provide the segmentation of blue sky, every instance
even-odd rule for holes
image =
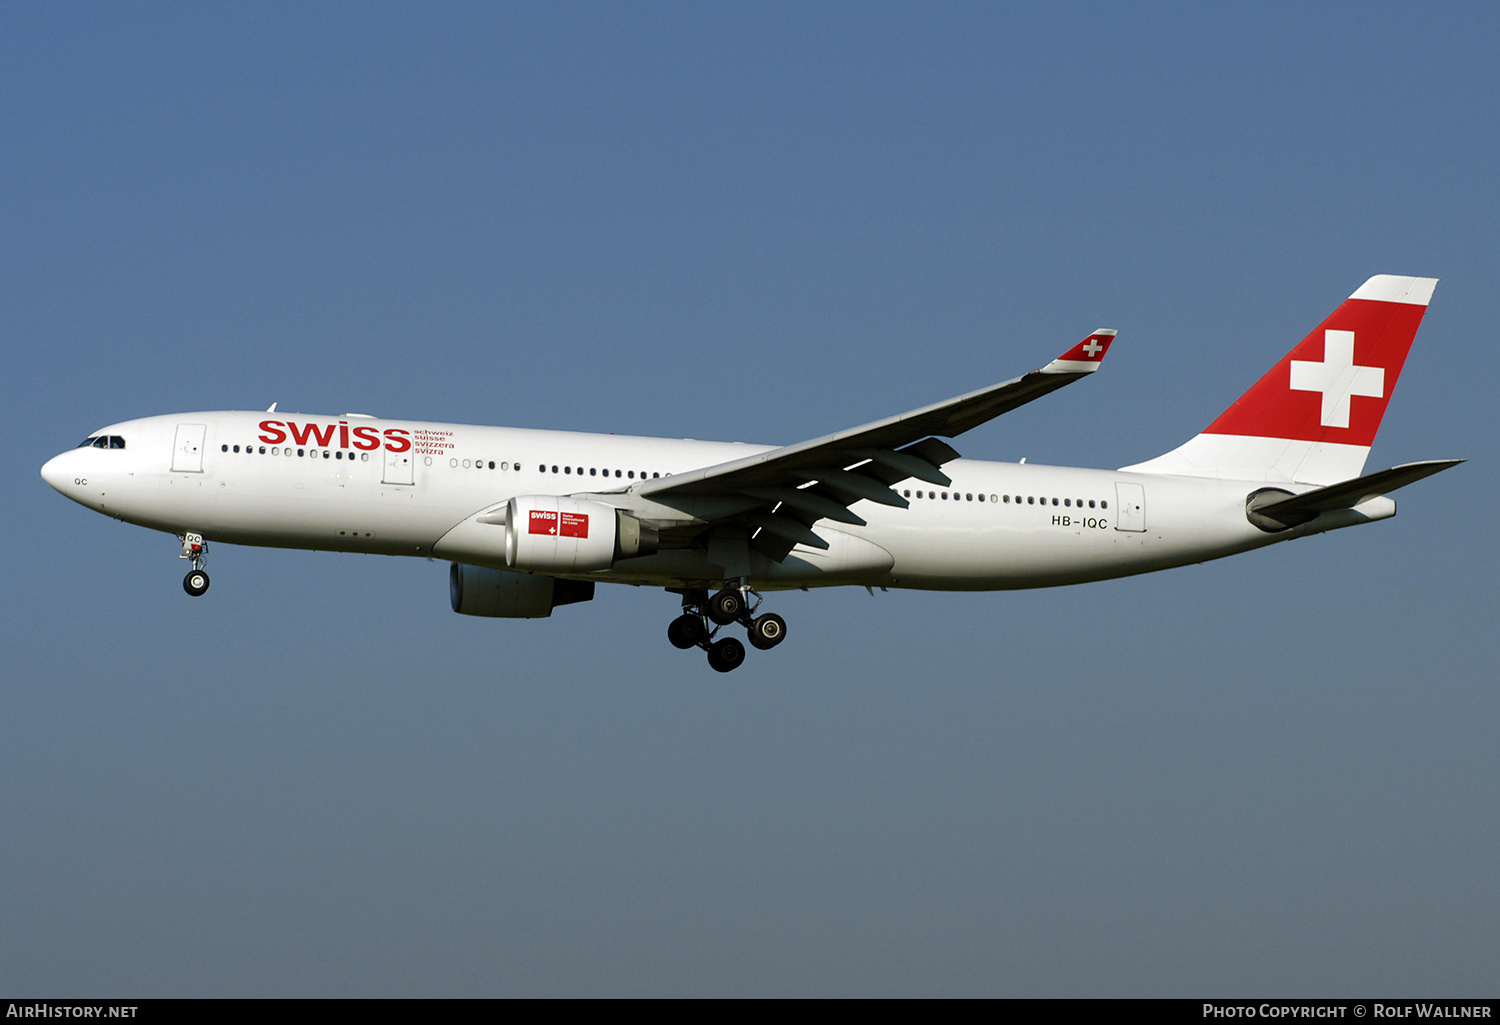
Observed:
[[[967,994],[979,995],[1493,994],[1500,932],[1500,825],[1492,404],[1499,102],[1493,5],[6,5],[0,9],[0,329],[10,477],[5,736],[0,766],[0,992],[78,995]],[[174,539],[92,515],[45,487],[39,465],[99,426],[130,417],[193,409],[266,408],[787,444],[957,394],[1037,366],[1100,325],[1121,333],[1101,374],[960,438],[965,456],[1110,467],[1150,458],[1193,435],[1372,273],[1442,278],[1368,465],[1467,456],[1469,464],[1403,491],[1397,519],[1199,567],[1057,591],[956,595],[841,590],[776,596],[789,641],[725,678],[665,643],[673,596],[623,588],[539,622],[474,621],[449,612],[445,564],[216,546],[208,599],[183,595]]]

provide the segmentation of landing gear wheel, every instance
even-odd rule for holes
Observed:
[[[676,647],[684,650],[697,646],[707,638],[701,618],[693,614],[684,614],[670,623],[667,633],[669,641]]]
[[[769,613],[753,620],[747,633],[750,644],[757,649],[766,650],[774,647],[786,638],[786,625],[782,617],[773,613]]]
[[[744,661],[745,651],[743,644],[735,638],[727,637],[716,642],[709,648],[708,659],[711,668],[724,674],[736,668]]]
[[[706,613],[713,622],[719,625],[727,625],[738,620],[745,610],[744,596],[737,590],[726,588],[713,596],[707,604]]]
[[[184,577],[183,586],[187,594],[196,597],[201,596],[209,589],[210,579],[206,572],[199,570],[192,570]]]

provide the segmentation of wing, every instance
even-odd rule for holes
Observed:
[[[751,546],[779,562],[796,543],[826,550],[828,544],[811,529],[818,520],[825,518],[861,526],[865,521],[849,508],[861,499],[904,508],[910,503],[889,486],[912,477],[944,488],[952,482],[940,467],[960,454],[938,437],[953,437],[1096,371],[1117,332],[1101,328],[1042,368],[1015,379],[899,415],[757,455],[634,485],[628,493],[668,504],[675,498],[721,497],[739,499],[735,515],[748,529]]]

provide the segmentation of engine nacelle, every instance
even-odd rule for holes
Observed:
[[[609,569],[616,559],[653,554],[658,549],[657,533],[628,514],[609,506],[566,496],[537,496],[518,496],[509,500],[506,518],[506,564],[517,569],[564,573],[589,572]]]
[[[454,612],[467,615],[512,618],[548,618],[556,606],[592,600],[596,585],[591,581],[559,580],[549,576],[527,574],[454,563],[450,571],[450,600]]]

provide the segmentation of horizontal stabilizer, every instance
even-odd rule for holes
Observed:
[[[1278,489],[1263,489],[1252,494],[1247,502],[1247,515],[1254,524],[1266,530],[1278,531],[1312,520],[1322,513],[1351,508],[1459,464],[1463,459],[1423,461],[1407,464],[1295,495],[1286,494]]]

